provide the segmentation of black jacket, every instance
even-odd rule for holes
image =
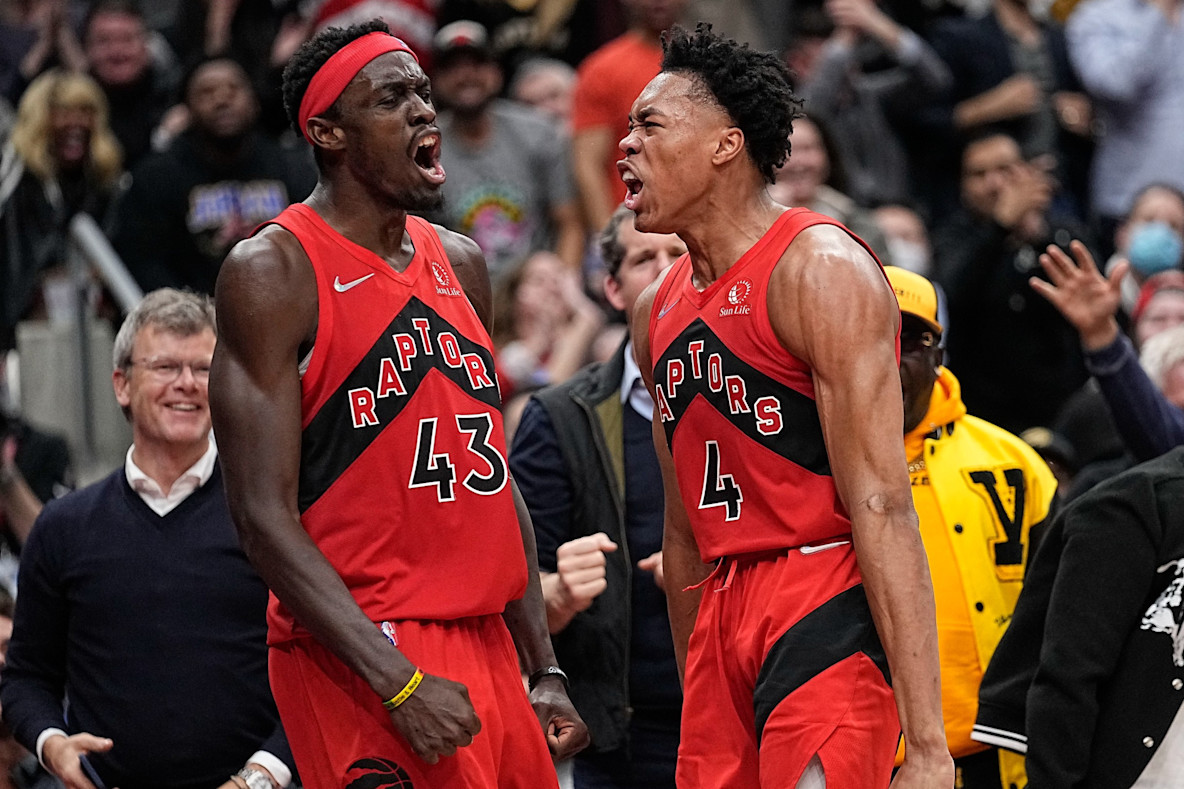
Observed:
[[[1032,789],[1128,789],[1145,769],[1184,700],[1184,447],[1117,476],[1076,500],[1055,520],[1032,565],[1011,624],[984,675],[974,737],[1027,753],[1027,771]]]
[[[620,548],[606,555],[607,589],[588,607],[552,638],[558,662],[569,673],[571,699],[588,726],[597,752],[623,747],[628,731],[630,600],[632,566],[625,534],[623,420],[620,384],[623,375],[625,344],[608,362],[587,366],[566,382],[537,392],[528,405],[515,437],[510,460],[511,470],[531,513],[537,537],[540,571],[556,572],[556,550],[563,542],[604,531]],[[546,468],[528,448],[541,442],[560,447],[565,469]],[[556,491],[548,477],[563,473],[570,488],[570,501],[556,501]],[[569,508],[570,522],[561,524],[548,514],[551,508]],[[540,436],[540,432],[553,431],[552,436]]]
[[[212,295],[222,261],[235,243],[249,235],[256,226],[273,218],[291,203],[305,199],[315,185],[316,177],[307,149],[288,150],[259,132],[250,133],[235,162],[215,162],[206,155],[196,132],[190,131],[178,137],[167,150],[146,156],[133,171],[132,183],[119,210],[113,245],[144,292],[163,287],[185,288]]]

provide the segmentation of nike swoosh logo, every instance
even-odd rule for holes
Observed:
[[[335,278],[334,287],[337,292],[343,293],[374,276],[374,273],[372,273],[346,283],[342,283],[339,277]]]
[[[798,550],[804,555],[808,555],[821,552],[841,546],[849,544],[850,541],[838,541],[819,545],[809,546],[801,546]]]
[[[658,319],[662,319],[674,306],[678,304],[681,299],[681,297],[665,305],[661,310],[658,315]]]

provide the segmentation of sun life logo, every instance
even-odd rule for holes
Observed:
[[[450,284],[450,278],[447,271],[441,263],[437,261],[433,261],[431,265],[433,270],[434,276],[438,284],[442,287],[448,287]]]
[[[436,290],[439,295],[456,296],[462,295],[460,289],[452,285],[451,280],[451,276],[447,268],[440,261],[432,261],[431,265],[436,285]]]
[[[748,315],[751,311],[751,305],[746,303],[753,287],[751,281],[747,279],[741,279],[732,285],[727,294],[728,306],[721,307],[719,315],[723,317],[734,315]]]

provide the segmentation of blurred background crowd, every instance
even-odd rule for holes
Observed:
[[[531,392],[567,380],[587,362],[610,359],[626,334],[624,316],[605,295],[605,265],[597,239],[625,194],[615,167],[632,100],[660,68],[660,31],[701,20],[756,49],[781,52],[794,73],[805,116],[793,123],[792,155],[769,190],[776,201],[832,215],[868,242],[884,262],[926,276],[941,288],[944,364],[958,377],[967,411],[1026,439],[1053,468],[1064,501],[1150,454],[1130,445],[1118,424],[1132,417],[1091,377],[1080,324],[1031,289],[1029,277],[1046,277],[1040,253],[1078,238],[1106,271],[1126,260],[1116,320],[1169,407],[1184,408],[1184,333],[1184,241],[1184,27],[1179,0],[463,0],[0,0],[0,482],[18,470],[41,502],[120,464],[129,433],[107,387],[114,328],[142,294],[165,285],[210,294],[229,248],[313,188],[317,177],[309,147],[286,123],[279,77],[290,55],[318,29],[381,17],[414,48],[430,76],[444,140],[445,206],[429,219],[475,238],[486,254],[495,290],[497,364],[510,432]],[[21,547],[38,507],[2,486],[0,585],[11,588]]]
[[[606,358],[623,334],[623,322],[603,297],[603,268],[594,239],[625,192],[614,169],[630,103],[660,65],[660,30],[701,20],[755,48],[782,52],[795,73],[806,116],[795,123],[791,156],[770,191],[776,200],[833,215],[870,243],[884,261],[928,276],[943,286],[949,304],[948,358],[972,412],[1017,433],[1034,426],[1067,470],[1121,457],[1124,449],[1090,389],[1075,330],[1027,285],[1045,245],[1080,237],[1101,261],[1131,260],[1120,319],[1138,345],[1184,319],[1180,276],[1184,215],[1184,35],[1177,0],[1060,0],[1053,4],[1012,0],[797,0],[533,0],[212,0],[139,4],[129,0],[4,0],[0,5],[0,347],[6,354],[2,393],[5,413],[64,432],[80,463],[99,463],[125,443],[116,414],[88,390],[86,365],[62,365],[78,342],[100,346],[137,293],[168,285],[211,294],[222,259],[234,243],[312,189],[316,175],[307,146],[285,123],[279,78],[288,56],[317,29],[379,16],[416,49],[431,77],[445,142],[446,206],[430,219],[473,237],[485,251],[496,288],[500,379],[512,422],[521,395],[567,378],[589,359]],[[80,315],[95,319],[80,341],[70,328]]]

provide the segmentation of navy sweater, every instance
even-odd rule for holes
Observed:
[[[114,749],[87,759],[105,786],[122,788],[195,789],[219,786],[260,748],[293,765],[268,685],[265,612],[268,591],[242,553],[226,502],[219,468],[208,482],[165,516],[156,515],[130,486],[122,469],[94,485],[50,502],[38,519],[22,556],[14,629],[0,691],[4,718],[20,742],[32,750],[40,733],[50,727],[112,738]]]

